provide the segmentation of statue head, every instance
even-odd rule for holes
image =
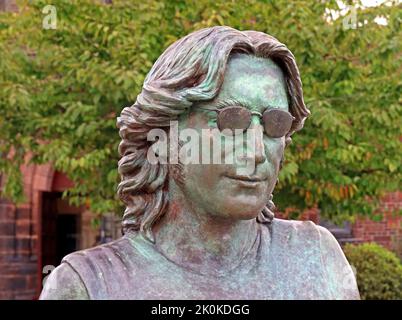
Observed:
[[[257,31],[239,31],[229,27],[211,27],[194,32],[172,44],[157,60],[145,79],[142,90],[133,106],[124,108],[117,122],[122,140],[119,146],[120,155],[119,170],[122,179],[118,187],[118,194],[126,206],[122,224],[124,233],[129,230],[144,232],[147,238],[153,240],[152,227],[165,213],[172,197],[180,197],[204,214],[230,219],[256,219],[260,223],[270,223],[273,217],[272,192],[275,186],[282,161],[285,146],[290,143],[292,134],[302,128],[309,111],[304,104],[302,86],[298,69],[293,55],[287,47],[271,36]],[[217,163],[183,164],[151,163],[148,158],[148,152],[153,142],[148,139],[150,131],[157,128],[169,133],[172,121],[177,121],[179,130],[191,129],[201,134],[202,129],[241,129],[240,134],[245,139],[233,144],[235,163]],[[253,170],[246,174],[238,174],[236,158],[253,163]],[[236,149],[247,149],[250,140],[253,151],[244,157],[244,152],[236,153]],[[253,129],[253,135],[245,134]]]

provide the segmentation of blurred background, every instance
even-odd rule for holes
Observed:
[[[402,272],[401,101],[401,30],[402,7],[400,1],[317,1],[205,0],[181,1],[177,0],[41,1],[0,0],[0,299],[36,299],[47,276],[66,254],[121,237],[120,220],[124,209],[115,195],[119,178],[117,170],[119,136],[115,120],[123,108],[134,103],[147,73],[158,56],[173,42],[194,30],[215,25],[226,25],[242,30],[257,30],[270,34],[286,44],[295,55],[302,77],[305,101],[312,113],[303,130],[293,136],[273,199],[279,209],[275,216],[287,219],[308,219],[326,227],[335,235],[356,272],[360,292],[363,299],[402,299]]]

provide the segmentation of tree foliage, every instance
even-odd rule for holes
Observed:
[[[286,44],[294,53],[302,75],[306,102],[312,113],[303,130],[293,136],[293,143],[287,150],[286,159],[275,194],[275,200],[279,208],[294,207],[299,210],[317,205],[325,217],[344,219],[359,213],[372,215],[381,194],[400,188],[401,172],[400,126],[401,122],[401,55],[401,8],[393,1],[374,7],[362,8],[357,0],[349,3],[356,8],[356,25],[345,25],[343,16],[334,19],[328,11],[340,12],[336,1],[320,1],[196,0],[190,1],[168,0],[163,1],[115,0],[110,6],[96,0],[52,1],[57,10],[57,29],[42,29],[42,22],[45,16],[42,12],[48,1],[20,1],[18,13],[0,13],[0,169],[8,178],[3,193],[17,200],[22,198],[20,166],[29,152],[33,163],[52,163],[56,169],[66,173],[76,185],[65,193],[74,204],[88,203],[95,212],[120,211],[115,195],[118,178],[117,169],[119,136],[115,125],[116,117],[124,107],[133,103],[152,64],[168,45],[183,36],[199,28],[216,25],[228,25],[241,30],[254,29],[273,35]],[[386,17],[387,24],[382,26],[374,21],[379,17]]]

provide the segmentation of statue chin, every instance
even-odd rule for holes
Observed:
[[[266,204],[264,201],[261,201],[261,196],[259,197],[256,196],[254,201],[249,201],[254,198],[254,197],[237,197],[226,202],[231,205],[220,211],[221,212],[220,216],[224,216],[229,217],[236,220],[246,220],[255,219],[262,210]]]
[[[235,215],[234,214],[230,215],[233,216],[231,217],[237,220],[249,220],[257,218],[258,215],[261,210],[256,211],[252,211],[248,210],[249,211],[244,211]]]

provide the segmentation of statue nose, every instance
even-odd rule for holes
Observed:
[[[254,152],[253,152],[256,164],[265,162],[266,158],[264,142],[264,128],[260,125],[262,124],[253,122],[250,126],[251,127],[249,128],[254,130],[254,140],[255,138],[254,147]]]
[[[244,147],[246,151],[240,155],[239,160],[254,161],[256,165],[260,163],[264,163],[266,160],[265,148],[263,138],[263,127],[258,123],[252,123],[245,133],[244,138]]]

